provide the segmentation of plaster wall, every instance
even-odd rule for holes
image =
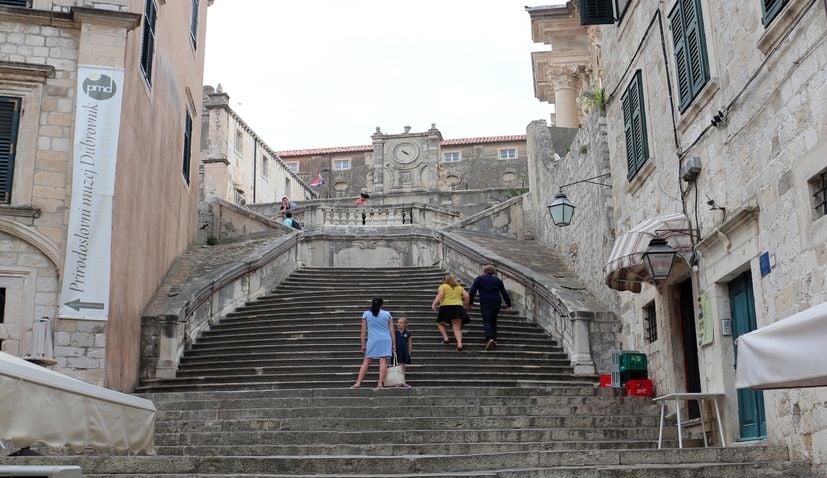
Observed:
[[[124,63],[126,78],[113,211],[113,238],[110,307],[110,319],[107,326],[106,386],[125,391],[132,390],[139,380],[141,314],[153,296],[173,260],[195,240],[198,169],[197,139],[201,134],[200,109],[196,101],[201,95],[208,2],[201,2],[198,23],[198,37],[195,47],[190,39],[189,30],[192,2],[167,2],[159,4],[152,82],[148,85],[140,68],[141,29],[130,30],[125,42]],[[193,140],[189,183],[182,174],[185,119],[187,111],[191,115]],[[142,13],[145,3],[141,0],[130,0],[129,12]]]

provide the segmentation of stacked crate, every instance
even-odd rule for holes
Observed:
[[[617,351],[612,354],[612,387],[619,388],[625,387],[626,383],[631,380],[640,380],[648,378],[646,354],[635,351]]]

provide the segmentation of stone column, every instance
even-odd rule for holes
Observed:
[[[578,311],[572,312],[570,317],[572,329],[572,338],[573,342],[571,348],[570,357],[574,371],[574,375],[594,375],[596,372],[591,353],[590,332],[590,323],[593,317],[593,312]]]
[[[547,76],[547,80],[553,87],[554,93],[555,115],[555,126],[561,127],[580,128],[580,123],[577,101],[577,96],[581,86],[582,80],[580,75],[575,67],[549,67],[546,72]]]
[[[384,191],[384,180],[383,176],[384,168],[384,135],[377,125],[375,133],[371,137],[373,145],[372,165],[373,171],[373,183],[367,187],[372,187],[372,193],[382,194]]]

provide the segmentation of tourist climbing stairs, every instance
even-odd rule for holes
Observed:
[[[466,328],[464,352],[441,342],[431,304],[445,271],[435,267],[377,268],[305,268],[297,270],[272,292],[239,308],[198,338],[183,357],[176,378],[145,381],[138,392],[157,403],[156,456],[50,456],[13,459],[14,464],[81,464],[87,477],[111,477],[459,477],[674,478],[772,477],[803,478],[811,476],[807,464],[790,460],[786,447],[764,446],[676,449],[675,426],[666,427],[663,450],[657,450],[659,410],[648,397],[625,397],[611,389],[596,388],[595,376],[575,376],[565,352],[553,337],[515,311],[500,315],[498,345],[486,352],[478,308]],[[375,363],[361,389],[351,389],[360,364],[360,316],[374,297],[384,297],[386,309],[396,317],[408,317],[413,338],[413,362],[406,377],[413,387],[373,390],[377,377]]]

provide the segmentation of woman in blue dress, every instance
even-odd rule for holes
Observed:
[[[373,359],[378,357],[380,362],[379,378],[376,389],[384,388],[384,381],[387,370],[388,359],[395,351],[395,341],[393,335],[392,315],[386,311],[382,310],[383,298],[374,298],[371,305],[371,309],[363,313],[361,328],[361,352],[365,353],[356,383],[350,388],[359,388]]]

